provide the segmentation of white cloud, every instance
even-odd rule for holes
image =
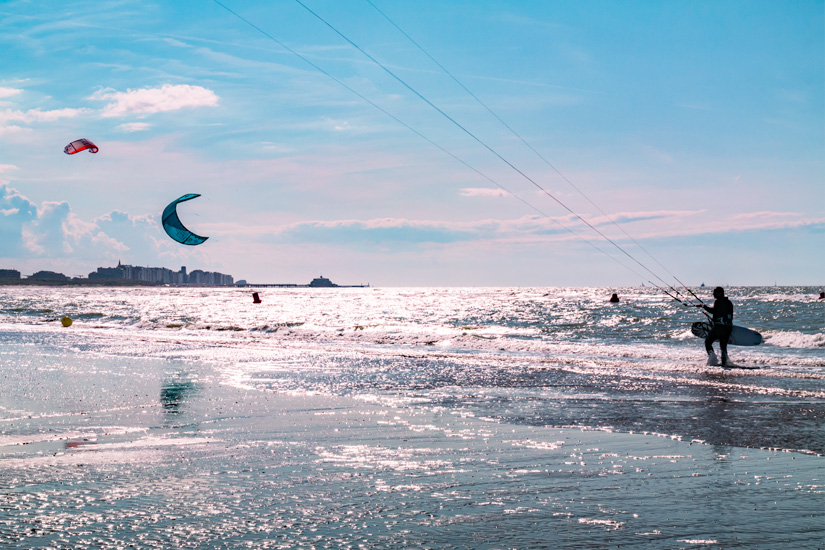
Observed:
[[[72,249],[66,240],[64,224],[70,213],[70,207],[66,201],[52,202],[43,202],[38,210],[36,222],[28,227],[30,235],[29,247],[40,255],[46,254],[53,256],[71,253]]]
[[[750,232],[792,230],[798,229],[819,230],[825,227],[825,217],[810,217],[797,213],[767,211],[742,213],[730,216],[723,219],[711,219],[710,214],[700,211],[707,217],[699,219],[692,223],[686,223],[677,212],[672,217],[668,216],[660,218],[648,218],[657,223],[643,230],[634,232],[634,237],[640,239],[657,238],[655,239],[685,237],[703,235],[718,235]]]
[[[294,148],[288,147],[284,145],[271,142],[261,142],[261,147],[263,150],[275,153],[282,154],[290,153],[294,151]]]
[[[731,220],[730,231],[736,231],[769,230],[821,226],[825,225],[825,217],[807,217],[800,213],[763,211],[759,212],[744,213],[732,216]]]
[[[212,91],[200,86],[165,84],[159,88],[146,88],[121,92],[111,89],[100,90],[92,95],[89,99],[110,102],[101,110],[101,117],[121,117],[133,115],[142,116],[155,113],[172,111],[185,108],[206,107],[214,107],[218,105],[218,96]]]
[[[23,91],[21,89],[9,88],[4,87],[0,87],[0,98],[8,97],[18,95]]]
[[[0,105],[5,105],[11,102],[2,101],[3,98],[11,97],[22,93],[21,89],[10,88],[4,87],[0,87]]]
[[[134,132],[145,131],[151,128],[151,124],[145,123],[136,122],[134,123],[127,123],[119,125],[117,128],[125,132],[132,133]]]
[[[29,124],[36,122],[51,122],[63,118],[73,118],[88,111],[85,109],[76,109],[67,108],[58,110],[44,111],[36,109],[26,111],[12,110],[6,110],[0,111],[0,125],[9,122],[20,122]]]
[[[2,215],[0,219],[0,256],[13,256],[23,251],[23,227],[37,217],[37,210],[36,205],[14,189],[4,185],[0,185],[0,211]]]
[[[465,188],[461,190],[461,195],[468,197],[504,197],[510,194],[499,188]]]
[[[18,134],[33,131],[25,126],[41,122],[52,122],[64,118],[74,118],[84,113],[88,112],[88,109],[79,109],[65,108],[61,109],[43,111],[40,109],[34,109],[25,111],[8,109],[4,109],[0,110],[0,135],[7,135]]]
[[[212,235],[238,236],[242,234],[248,238],[269,243],[291,244],[306,243],[345,243],[357,246],[371,246],[383,243],[394,243],[405,246],[415,246],[435,243],[442,244],[470,241],[474,242],[512,240],[529,241],[566,240],[571,237],[556,222],[569,226],[571,221],[566,218],[549,218],[537,216],[524,216],[516,219],[484,219],[469,221],[413,220],[402,218],[382,218],[362,220],[349,219],[304,221],[275,226],[241,226],[226,224],[219,226],[214,224],[205,229]]]
[[[0,124],[0,136],[8,135],[21,134],[33,132],[33,130],[19,126],[13,125],[9,125],[7,126]]]
[[[6,109],[0,110],[0,135],[7,135],[18,134],[33,131],[29,128],[24,126],[40,122],[52,122],[64,118],[74,118],[88,111],[87,109],[76,109],[66,108],[61,109],[45,111],[38,109],[34,109],[26,111]]]
[[[606,216],[601,216],[589,219],[592,224],[597,225],[619,224],[637,222],[660,220],[676,221],[682,223],[685,218],[695,216],[704,213],[706,210],[684,211],[672,211],[662,210],[660,211],[641,211],[619,212]]]

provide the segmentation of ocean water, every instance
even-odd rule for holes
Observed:
[[[586,548],[624,545],[649,548],[825,547],[825,304],[814,287],[749,287],[725,289],[735,305],[735,323],[763,333],[763,346],[729,348],[733,363],[749,369],[706,367],[703,343],[688,330],[703,315],[649,288],[455,288],[257,289],[264,303],[253,304],[249,288],[178,288],[0,287],[0,546],[12,548]],[[623,300],[616,305],[606,301],[615,289]],[[66,314],[75,322],[66,329],[58,321]],[[710,289],[693,289],[710,302]]]

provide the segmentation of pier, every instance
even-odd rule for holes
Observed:
[[[248,283],[244,281],[236,283],[236,286],[240,287],[269,288],[369,288],[370,284],[350,285],[340,285],[332,283],[330,279],[321,276],[314,279],[308,284],[282,283]]]

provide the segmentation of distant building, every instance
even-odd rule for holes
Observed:
[[[61,273],[54,272],[50,271],[39,271],[28,277],[29,279],[52,280],[58,280],[62,281],[69,280],[69,277]]]
[[[195,270],[188,274],[185,266],[176,272],[166,268],[156,267],[147,267],[126,265],[119,262],[117,267],[107,268],[99,267],[97,271],[89,274],[89,279],[125,279],[160,284],[174,284],[178,285],[191,284],[220,285],[233,285],[233,280],[232,276],[219,273]]]
[[[330,279],[329,279],[322,276],[315,278],[309,283],[308,287],[335,287],[339,286],[333,283],[332,283]]]
[[[124,279],[124,273],[119,263],[118,267],[112,268],[105,268],[99,267],[96,272],[89,273],[88,278],[91,279]]]
[[[163,284],[187,284],[185,273],[178,272],[174,272],[170,269],[158,267],[147,267],[123,265],[121,267],[124,271],[124,278],[126,279]]]
[[[205,272],[201,270],[193,270],[189,275],[189,284],[223,285],[233,285],[234,281],[232,276],[214,272]]]
[[[10,269],[0,269],[0,279],[21,279],[21,274],[18,270]]]

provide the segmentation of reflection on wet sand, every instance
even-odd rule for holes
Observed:
[[[97,440],[91,440],[87,438],[79,439],[70,440],[65,442],[65,448],[70,449],[76,449],[97,444]]]
[[[180,414],[184,409],[187,404],[197,392],[197,386],[193,381],[178,377],[164,381],[160,391],[160,401],[165,414],[174,415]]]

